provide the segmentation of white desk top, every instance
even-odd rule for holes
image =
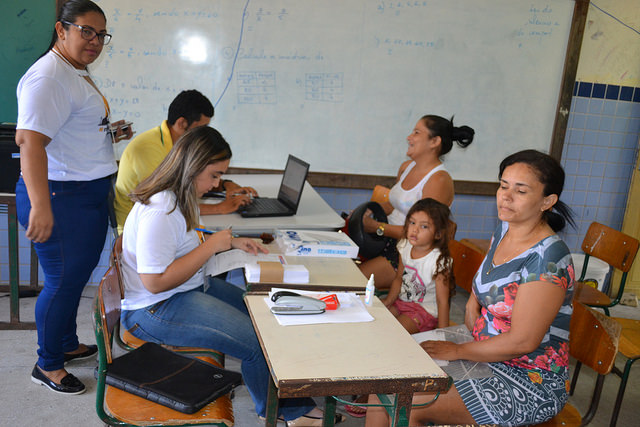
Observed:
[[[309,270],[309,283],[305,284],[282,284],[260,283],[247,283],[247,289],[252,292],[259,291],[267,291],[274,287],[308,290],[331,291],[355,291],[364,292],[367,283],[367,279],[351,258],[327,257],[285,256],[287,263],[291,265],[303,265]],[[270,253],[283,253],[274,241],[273,243],[266,245]]]
[[[447,389],[449,380],[447,375],[415,341],[377,298],[368,310],[375,319],[373,322],[289,326],[280,326],[264,301],[265,295],[247,294],[245,298],[251,317],[280,397],[336,395],[345,394],[384,393],[415,391],[435,391]]]
[[[224,228],[232,226],[235,232],[242,234],[259,234],[263,232],[271,232],[275,229],[299,229],[336,230],[343,227],[345,222],[322,198],[307,181],[304,187],[298,211],[295,216],[256,218],[243,218],[237,213],[222,215],[202,215],[203,225],[212,230]],[[277,197],[282,175],[269,174],[265,175],[232,174],[223,176],[242,186],[250,186],[256,189],[261,197]],[[204,203],[216,203],[215,199],[208,199]]]

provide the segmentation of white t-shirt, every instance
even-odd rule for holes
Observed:
[[[48,179],[59,181],[85,181],[98,179],[113,174],[117,169],[111,138],[107,131],[108,109],[102,96],[83,76],[88,75],[87,70],[77,70],[54,52],[50,51],[31,66],[20,80],[17,87],[18,109],[17,129],[34,130],[52,139],[46,147],[48,162]]]
[[[438,314],[436,295],[436,283],[433,277],[436,270],[436,262],[441,253],[439,249],[435,248],[431,250],[428,254],[420,258],[412,259],[411,254],[412,245],[405,238],[398,242],[397,247],[404,266],[401,291],[398,297],[401,301],[419,303],[428,313],[437,318]]]
[[[162,274],[174,260],[183,256],[195,249],[199,244],[199,239],[195,230],[186,231],[186,220],[178,208],[169,213],[173,208],[175,201],[175,194],[166,190],[152,196],[147,205],[136,202],[125,222],[123,233],[122,269],[125,286],[125,297],[122,303],[122,310],[133,310],[145,307],[164,300],[177,293],[188,291],[204,284],[204,269],[200,268],[194,275],[178,287],[159,293],[153,294],[145,288],[138,274]]]
[[[404,225],[407,213],[410,209],[417,201],[422,199],[423,188],[432,175],[439,171],[446,170],[443,164],[438,165],[425,175],[419,183],[409,190],[404,190],[401,185],[408,174],[417,163],[411,162],[407,167],[396,184],[391,189],[389,193],[389,201],[394,209],[388,217],[388,223],[392,225]]]

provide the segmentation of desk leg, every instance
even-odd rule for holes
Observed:
[[[276,427],[277,424],[278,404],[277,388],[271,376],[269,376],[269,387],[267,399],[267,404],[265,422],[265,427]]]
[[[323,422],[323,426],[328,427],[333,427],[335,424],[336,404],[336,400],[331,396],[326,396],[325,399],[324,417]]]
[[[402,426],[409,426],[409,419],[411,410],[413,393],[410,393],[397,393],[394,400],[394,405],[393,416],[391,422],[391,427]]]

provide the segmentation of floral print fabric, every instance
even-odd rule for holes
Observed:
[[[563,241],[556,235],[549,236],[506,263],[496,266],[492,264],[493,256],[499,243],[508,230],[508,223],[502,223],[497,229],[493,237],[489,251],[474,279],[473,291],[481,307],[481,316],[476,320],[472,333],[475,340],[484,340],[510,330],[512,311],[519,287],[525,283],[537,281],[552,282],[566,291],[565,298],[559,312],[544,337],[539,347],[529,354],[504,362],[508,365],[532,370],[528,378],[535,383],[540,376],[534,370],[541,369],[565,375],[568,367],[569,351],[568,343],[570,321],[572,310],[571,304],[575,278],[573,265],[569,249]]]

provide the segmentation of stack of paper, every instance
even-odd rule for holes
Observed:
[[[283,265],[283,274],[282,283],[293,284],[304,284],[309,283],[309,271],[302,265],[292,265],[287,264]],[[261,282],[260,277],[260,265],[256,263],[244,264],[246,281],[250,283],[256,283]]]

